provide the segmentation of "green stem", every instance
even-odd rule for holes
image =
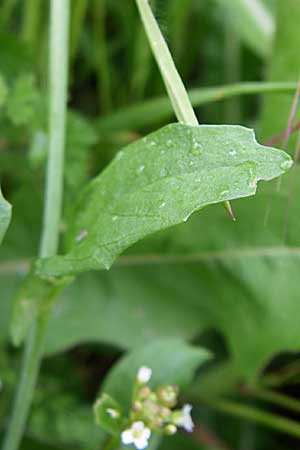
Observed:
[[[68,47],[69,9],[69,0],[51,0],[51,18],[50,41],[50,105],[49,128],[50,139],[49,144],[49,150],[47,166],[45,201],[45,207],[40,252],[40,257],[50,257],[57,253],[62,202],[63,190],[63,181],[64,159],[65,135],[66,109],[67,99]]]
[[[16,7],[17,0],[7,0],[3,2],[0,11],[0,24],[1,28],[9,22],[12,15],[14,11],[15,5]]]
[[[173,110],[167,97],[159,97],[157,98],[139,103],[102,118],[97,121],[97,127],[102,132],[109,130],[131,129],[136,130],[161,122],[168,120],[172,118]],[[190,98],[193,106],[196,107],[213,102],[241,95],[248,95],[264,93],[275,93],[294,92],[297,85],[297,82],[245,82],[235,84],[205,88],[193,89],[189,91]]]
[[[290,397],[284,394],[279,393],[269,389],[261,387],[246,387],[241,391],[246,394],[261,400],[265,401],[283,408],[289,409],[299,414],[300,408],[300,401],[296,399]]]
[[[237,33],[233,28],[229,17],[225,22],[224,27],[225,36],[224,45],[225,45],[224,52],[225,59],[224,64],[224,69],[225,79],[226,83],[235,83],[240,81],[241,73],[241,46],[239,37]],[[231,123],[233,124],[240,123],[241,117],[241,106],[239,97],[235,97],[225,102],[224,106],[225,120],[226,123]]]
[[[26,0],[23,5],[24,7],[24,12],[22,28],[22,33],[23,39],[27,44],[34,47],[39,37],[39,29],[41,22],[41,7],[42,5],[41,0]]]
[[[40,257],[49,257],[57,253],[59,235],[59,227],[61,211],[63,188],[63,174],[64,152],[66,107],[67,77],[68,62],[67,58],[69,18],[69,0],[51,0],[50,27],[50,100],[49,129],[50,137],[46,181],[45,206],[43,228],[40,250]],[[42,358],[44,337],[48,319],[47,315],[39,318],[31,329],[26,343],[21,376],[16,395],[11,419],[4,443],[3,450],[17,450],[21,440],[32,400]]]
[[[86,16],[88,4],[88,0],[77,0],[72,3],[71,15],[70,24],[70,37],[69,52],[70,60],[73,60],[77,52],[80,39],[80,34],[82,30],[83,23]]]
[[[197,126],[199,124],[185,87],[177,70],[170,52],[165,40],[162,34],[150,7],[148,0],[136,0],[137,5],[148,37],[151,48],[158,65],[171,101],[178,120],[188,125]]]
[[[106,0],[94,0],[94,28],[97,69],[97,83],[99,102],[103,112],[111,111],[112,107],[111,84],[106,39],[105,23],[106,11]]]
[[[286,434],[300,438],[300,425],[296,422],[260,409],[237,403],[232,401],[219,399],[209,399],[205,398],[200,400],[205,404],[221,412],[243,419],[263,425],[267,427]]]

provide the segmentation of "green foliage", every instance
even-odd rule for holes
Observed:
[[[260,146],[255,140],[253,132],[241,127],[222,126],[218,127],[207,126],[193,127],[181,125],[171,125],[133,144],[119,153],[112,163],[82,194],[77,206],[74,220],[69,232],[70,251],[67,255],[39,261],[37,265],[37,272],[42,276],[59,276],[73,274],[92,269],[108,269],[119,254],[135,242],[152,233],[187,220],[192,213],[208,205],[255,194],[257,180],[269,180],[284,173],[292,164],[288,156],[277,150]]]
[[[38,92],[35,85],[35,81],[32,75],[25,74],[17,79],[13,88],[10,94],[9,101],[7,107],[7,115],[14,125],[18,126],[22,125],[27,124],[35,117],[37,105],[37,102],[39,98]]]
[[[289,213],[286,208],[289,196],[289,177],[282,179],[281,195],[277,194],[272,184],[264,185],[255,198],[233,202],[238,222],[232,223],[221,208],[209,208],[201,215],[196,215],[187,223],[165,232],[134,248],[120,260],[121,267],[115,267],[109,273],[89,274],[82,276],[66,290],[55,307],[50,324],[47,340],[47,350],[52,354],[80,342],[96,341],[109,343],[122,348],[131,348],[156,337],[173,336],[191,339],[203,331],[213,327],[225,336],[236,372],[240,378],[256,378],[262,368],[275,353],[299,348],[300,340],[298,321],[298,286],[295,281],[299,259],[298,249],[299,243],[298,201],[299,187],[294,187]],[[272,204],[268,226],[264,226],[266,210]],[[288,229],[284,246],[282,240],[284,225],[288,218]],[[272,283],[265,285],[265,279],[272,279]],[[285,294],[288,285],[289,296]]]
[[[165,126],[175,115],[155,64],[134,2],[77,0],[71,3],[68,110],[66,128],[63,212],[59,227],[60,236],[59,257],[36,261],[42,227],[45,169],[50,137],[48,127],[49,73],[48,60],[49,8],[42,8],[40,0],[21,1],[3,0],[0,10],[0,178],[6,201],[0,194],[0,340],[1,394],[0,409],[1,439],[9,422],[13,393],[18,382],[20,353],[10,346],[11,333],[15,344],[21,344],[33,322],[50,316],[44,343],[45,359],[20,450],[44,449],[55,450],[109,449],[106,432],[115,432],[114,450],[121,430],[104,412],[109,408],[126,410],[130,404],[133,381],[138,367],[147,364],[153,369],[152,385],[175,383],[182,385],[181,400],[193,404],[194,435],[178,434],[172,437],[152,436],[148,450],[240,448],[251,450],[297,448],[299,424],[289,416],[299,410],[297,395],[300,377],[299,287],[297,282],[300,262],[299,173],[297,165],[282,179],[279,191],[273,183],[262,183],[254,197],[257,181],[279,177],[292,163],[285,153],[258,144],[249,128],[260,129],[262,138],[270,138],[286,128],[299,75],[299,7],[296,1],[155,0],[150,1],[202,124],[227,124],[227,102],[234,98],[231,110],[241,126],[212,125],[190,128],[180,124]],[[230,199],[237,221],[232,223],[221,203]],[[109,392],[96,407],[98,425],[94,421],[92,407],[98,392]],[[224,44],[228,32],[238,41],[238,52],[229,46]],[[289,153],[294,149],[296,133],[289,138]],[[291,435],[277,439],[275,431]],[[74,281],[61,276],[75,273]],[[244,420],[258,423],[251,428]]]

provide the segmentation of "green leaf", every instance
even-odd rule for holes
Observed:
[[[77,273],[93,269],[108,269],[120,253],[139,240],[152,233],[186,221],[192,213],[208,205],[255,194],[257,181],[262,180],[269,180],[282,174],[293,164],[287,154],[272,148],[260,146],[255,140],[253,131],[239,126],[206,126],[192,127],[174,123],[134,143],[119,153],[107,169],[94,179],[80,197],[68,235],[70,250],[66,255],[37,261],[36,271],[42,277],[62,276]]]
[[[176,384],[182,389],[186,388],[192,381],[196,368],[208,360],[211,356],[209,352],[201,348],[193,347],[185,343],[179,339],[163,339],[165,340],[154,341],[147,345],[138,348],[125,356],[113,367],[105,381],[102,390],[115,398],[122,406],[125,410],[130,407],[132,391],[137,371],[142,366],[149,366],[152,370],[152,376],[149,385],[154,388],[160,385],[172,384]]]
[[[109,272],[89,273],[80,276],[72,286],[68,287],[54,307],[47,335],[47,353],[58,352],[82,342],[101,342],[123,349],[133,348],[155,338],[174,337],[193,339],[205,330],[213,328],[225,338],[234,367],[234,371],[241,380],[256,378],[263,367],[276,353],[286,351],[298,351],[300,347],[298,273],[300,261],[299,183],[295,183],[290,194],[290,177],[283,177],[281,193],[276,192],[273,183],[264,184],[256,197],[237,201],[233,205],[237,219],[237,223],[232,223],[221,208],[207,208],[203,215],[194,215],[190,221],[142,242],[119,260],[116,266]],[[266,212],[271,207],[268,224],[264,224]],[[287,227],[285,241],[283,237],[285,225]]]
[[[96,402],[94,406],[94,411],[96,422],[103,430],[112,435],[116,436],[120,436],[122,429],[122,412],[120,407],[116,400],[111,397],[104,392]],[[116,414],[116,416],[112,416],[111,414]]]
[[[0,189],[0,245],[2,241],[8,227],[11,217],[11,205],[4,199]]]

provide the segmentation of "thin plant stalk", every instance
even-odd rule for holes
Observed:
[[[282,433],[299,438],[300,432],[300,426],[298,422],[254,407],[238,403],[230,400],[220,399],[203,398],[201,401],[208,406],[222,413],[228,414],[232,416],[262,425]]]
[[[225,80],[227,84],[235,83],[240,81],[241,73],[241,46],[240,39],[237,33],[233,27],[232,28],[231,20],[227,20],[225,24],[225,28],[224,32],[225,34],[224,45],[224,68]],[[239,96],[229,100],[224,103],[225,122],[234,124],[240,123],[241,119],[241,105]]]
[[[110,75],[106,38],[105,22],[106,14],[106,0],[94,0],[94,24],[95,46],[96,52],[97,74],[97,86],[100,106],[103,112],[109,112],[112,108],[112,99]]]
[[[50,138],[46,180],[45,203],[43,226],[40,249],[40,257],[49,257],[56,254],[58,247],[63,188],[63,175],[65,136],[65,125],[67,92],[68,44],[69,22],[69,0],[51,0],[50,27],[50,95],[49,130]],[[45,332],[48,320],[47,314],[37,319],[30,331],[26,342],[21,375],[15,399],[11,418],[4,441],[3,450],[17,450],[21,442],[34,392],[42,357]]]
[[[144,101],[122,109],[110,115],[101,118],[97,120],[97,127],[102,133],[108,130],[133,129],[138,129],[151,126],[170,119],[174,113],[169,101],[167,97],[163,96]],[[296,82],[244,82],[227,85],[205,88],[197,88],[188,91],[193,106],[196,107],[218,101],[242,95],[250,95],[264,93],[276,93],[293,92],[296,87]],[[264,145],[271,145],[282,138],[283,132],[279,135],[269,140],[265,141]]]
[[[84,20],[86,16],[88,5],[88,0],[76,0],[72,5],[71,11],[70,24],[70,35],[69,52],[69,56],[71,61],[73,60],[77,52]]]
[[[197,126],[199,123],[184,85],[174,63],[172,56],[151,9],[148,0],[136,0],[137,5],[149,40],[149,43],[158,65],[176,115],[179,121],[188,125]]]

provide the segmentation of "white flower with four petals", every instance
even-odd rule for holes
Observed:
[[[145,427],[145,425],[142,421],[132,422],[131,428],[124,430],[121,435],[121,440],[123,444],[127,445],[134,444],[137,449],[141,450],[147,447],[148,445],[148,441],[151,435],[151,432],[149,428]]]

